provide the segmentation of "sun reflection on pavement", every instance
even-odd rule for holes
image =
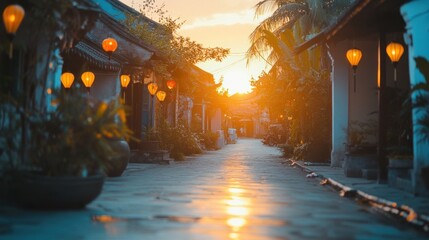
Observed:
[[[240,230],[248,223],[246,218],[250,213],[251,200],[242,196],[246,191],[242,188],[235,185],[228,188],[229,195],[225,201],[226,205],[226,212],[228,216],[226,223],[230,228],[229,239],[240,239]]]

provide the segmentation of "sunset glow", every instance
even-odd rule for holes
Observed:
[[[266,64],[263,60],[253,62],[249,65],[247,65],[245,54],[250,45],[248,37],[258,24],[264,17],[255,19],[253,6],[259,1],[255,0],[250,1],[246,0],[228,1],[230,0],[205,1],[203,6],[199,0],[184,0],[180,1],[168,0],[160,0],[156,2],[160,5],[165,3],[165,7],[168,11],[170,16],[174,18],[178,17],[185,22],[179,33],[183,36],[189,37],[196,42],[203,44],[204,47],[216,47],[229,48],[231,54],[221,62],[211,61],[196,64],[197,66],[210,73],[214,76],[216,82],[219,82],[223,77],[223,82],[222,86],[219,90],[223,91],[227,90],[230,95],[237,93],[249,93],[252,89],[249,82],[252,77],[256,78],[265,70]],[[140,1],[122,0],[126,4],[138,9]],[[198,9],[184,6],[198,6]]]

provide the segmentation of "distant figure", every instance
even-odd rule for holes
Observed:
[[[243,136],[244,134],[244,130],[242,126],[239,131],[240,131],[240,136]]]

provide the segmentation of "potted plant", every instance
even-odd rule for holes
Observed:
[[[155,152],[160,150],[161,141],[161,137],[159,132],[154,128],[147,127],[143,129],[142,135],[141,150],[144,152]]]
[[[27,111],[16,105],[16,109],[26,121],[25,132],[23,129],[15,134],[26,138],[26,144],[17,147],[15,156],[23,156],[19,164],[15,164],[12,179],[12,194],[15,201],[23,206],[37,208],[76,208],[83,207],[98,196],[101,191],[105,176],[104,172],[112,166],[116,154],[109,142],[110,138],[128,138],[131,134],[125,123],[125,112],[123,106],[118,99],[107,101],[97,101],[80,92],[80,88],[73,91],[58,93],[54,101],[55,110],[50,112],[34,111]],[[16,163],[15,159],[9,160]]]

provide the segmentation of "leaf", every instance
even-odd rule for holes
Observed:
[[[429,61],[422,57],[417,57],[415,58],[414,58],[416,62],[416,66],[423,75],[425,79],[426,84],[429,84]]]

